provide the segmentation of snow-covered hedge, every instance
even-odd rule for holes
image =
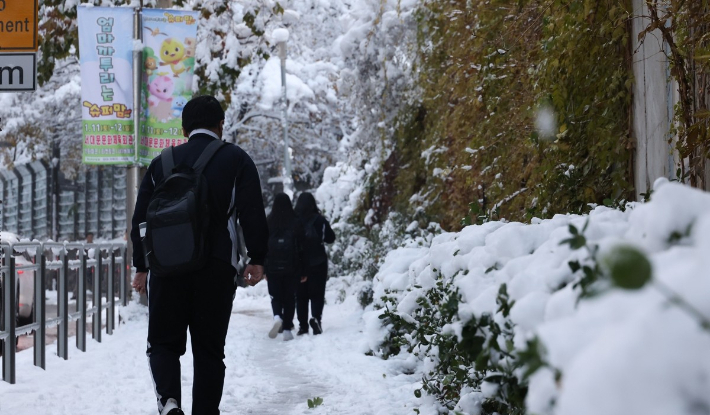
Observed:
[[[362,170],[358,170],[342,161],[333,166],[327,167],[324,172],[324,180],[317,190],[315,196],[324,216],[329,220],[338,237],[335,243],[327,247],[332,264],[331,275],[357,275],[367,281],[371,280],[377,272],[387,253],[404,244],[408,246],[429,246],[435,234],[441,233],[440,225],[432,223],[422,229],[417,221],[409,221],[403,215],[393,212],[381,223],[373,223],[369,218],[372,213],[367,213],[362,221],[358,217],[361,199],[364,191],[365,178],[370,166]],[[371,300],[363,301],[363,305],[369,304]]]
[[[660,179],[649,203],[629,204],[624,212],[598,206],[588,215],[558,215],[548,220],[533,220],[531,224],[491,222],[436,236],[430,246],[401,248],[389,253],[373,282],[375,304],[365,315],[370,352],[383,357],[395,356],[422,374],[422,392],[436,397],[441,408],[468,414],[555,414],[559,415],[710,414],[710,282],[710,194]]]

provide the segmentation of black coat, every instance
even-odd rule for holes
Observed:
[[[241,224],[250,264],[263,265],[267,251],[268,231],[259,176],[255,165],[247,153],[236,145],[228,144],[217,152],[203,171],[209,185],[212,212],[224,212],[224,216],[216,219],[215,230],[212,240],[212,257],[236,266],[235,239],[237,234],[234,232],[236,220]],[[132,219],[131,239],[133,244],[133,263],[139,273],[147,271],[143,249],[139,233],[139,224],[146,221],[147,207],[156,185],[163,179],[161,156],[157,156],[151,163],[139,189],[134,215]],[[174,160],[176,166],[182,163],[192,166],[207,145],[215,139],[209,135],[200,133],[192,136],[187,143],[174,147]],[[226,215],[234,207],[234,213],[230,218]]]
[[[312,215],[308,217],[302,217],[301,220],[304,226],[305,227],[313,221],[313,226],[321,242],[324,242],[312,249],[310,243],[306,245],[311,249],[307,249],[306,254],[310,262],[317,258],[327,257],[324,244],[323,243],[332,244],[335,240],[335,234],[327,219],[320,214],[316,214],[315,219]]]

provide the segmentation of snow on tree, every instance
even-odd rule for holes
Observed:
[[[258,163],[264,180],[280,175],[283,152],[278,109],[281,95],[281,80],[274,31],[287,29],[289,33],[287,71],[288,115],[293,169],[297,188],[314,188],[319,182],[324,168],[335,161],[342,128],[353,114],[347,102],[338,92],[337,83],[345,66],[340,51],[332,47],[334,40],[341,34],[340,19],[348,5],[341,2],[278,2],[270,0],[229,1],[203,0],[176,0],[175,7],[201,11],[196,58],[196,94],[213,94],[226,104],[228,138],[245,148]],[[80,77],[77,52],[78,38],[76,19],[79,0],[45,0],[40,5],[39,89],[35,92],[0,96],[0,116],[5,127],[0,138],[17,145],[15,149],[3,150],[6,165],[36,158],[47,158],[53,141],[62,149],[62,165],[66,174],[79,167],[81,147]],[[90,0],[94,6],[138,6],[138,0]],[[156,1],[146,0],[143,6],[152,7]]]

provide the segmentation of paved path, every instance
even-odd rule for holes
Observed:
[[[238,413],[268,415],[278,415],[296,413],[299,407],[303,408],[308,399],[320,397],[329,392],[327,386],[321,383],[322,379],[297,367],[296,363],[300,361],[295,358],[292,346],[306,338],[298,338],[291,342],[283,342],[280,336],[273,340],[266,336],[266,330],[271,327],[272,317],[268,309],[242,310],[233,312],[233,319],[240,320],[237,324],[252,328],[252,333],[247,334],[248,340],[243,346],[229,349],[226,357],[228,361],[237,362],[227,369],[227,378],[241,378],[247,373],[260,380],[252,389],[251,399],[245,400],[241,388],[228,385],[225,389],[224,413]]]
[[[419,379],[418,375],[403,375],[406,363],[366,356],[363,341],[361,310],[355,298],[348,298],[344,304],[336,304],[337,293],[329,291],[323,336],[301,336],[290,342],[266,337],[272,321],[266,286],[239,293],[234,306],[225,348],[227,370],[221,408],[222,414],[247,415],[387,415],[412,413],[415,406],[413,392]],[[112,336],[104,335],[101,345],[89,339],[86,354],[73,348],[74,338],[70,339],[69,360],[58,359],[54,347],[47,347],[47,371],[34,367],[31,348],[17,354],[17,385],[0,382],[0,415],[67,415],[124,414],[155,415],[155,397],[145,355],[145,338],[147,331],[147,313],[145,307],[134,303],[122,310],[123,322]],[[192,358],[188,339],[188,351],[181,360],[182,370],[183,406],[189,415],[191,406]],[[323,404],[315,409],[308,409],[307,400],[316,397],[323,398]]]

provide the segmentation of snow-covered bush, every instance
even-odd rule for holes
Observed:
[[[328,248],[332,264],[331,275],[344,275],[357,274],[365,280],[371,280],[378,271],[387,253],[400,246],[428,246],[435,235],[441,232],[441,227],[431,222],[425,227],[420,226],[419,222],[410,220],[403,215],[392,211],[383,223],[374,223],[371,219],[372,211],[364,212],[361,204],[365,185],[366,170],[358,170],[341,161],[335,166],[326,168],[323,182],[316,192],[315,197],[324,214],[331,222],[333,228],[337,235],[336,242]],[[371,292],[360,293],[363,305],[370,304]]]
[[[365,315],[369,348],[374,355],[400,358],[422,374],[421,390],[437,397],[443,408],[469,414],[706,414],[710,401],[706,392],[710,375],[710,359],[705,351],[710,347],[710,276],[707,252],[710,247],[710,195],[678,184],[660,182],[648,204],[631,204],[623,211],[598,206],[588,215],[557,215],[548,220],[533,220],[531,224],[495,222],[465,227],[461,232],[437,235],[430,245],[402,247],[390,253],[373,281],[374,303]]]

